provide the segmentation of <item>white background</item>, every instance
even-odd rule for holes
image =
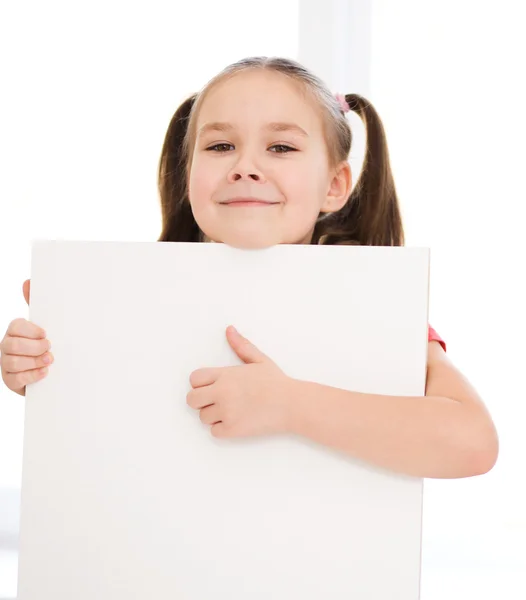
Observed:
[[[459,481],[426,481],[422,600],[503,597],[510,600],[526,597],[526,529],[523,457],[526,453],[523,429],[526,415],[523,377],[525,326],[521,315],[525,305],[522,237],[525,194],[523,181],[526,127],[522,56],[526,54],[521,3],[508,0],[502,2],[379,0],[348,3],[360,6],[371,19],[370,52],[370,97],[384,120],[409,243],[432,248],[431,322],[449,344],[449,355],[478,388],[495,419],[502,441],[498,466],[487,476]],[[166,126],[180,101],[228,63],[251,54],[299,56],[298,2],[268,1],[263,5],[237,1],[177,8],[175,2],[124,3],[112,2],[72,3],[29,1],[2,7],[0,39],[2,94],[0,98],[0,327],[3,331],[14,317],[28,315],[21,293],[21,282],[28,277],[31,238],[155,240],[161,225],[156,186],[157,163]],[[20,483],[24,399],[0,389],[0,597],[14,595],[16,588],[16,554],[11,547],[16,527],[16,497]],[[313,48],[322,43],[325,31],[311,36]],[[349,73],[349,88],[334,91],[352,92],[353,73]],[[359,143],[351,160],[358,161]]]

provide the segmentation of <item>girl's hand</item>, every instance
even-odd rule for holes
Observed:
[[[0,359],[2,378],[7,387],[20,395],[25,396],[26,386],[44,378],[48,372],[47,366],[53,362],[53,356],[49,351],[51,345],[45,337],[45,332],[38,326],[24,319],[15,319],[10,324],[0,346]],[[28,279],[23,286],[23,294],[29,306],[30,288],[30,282]]]
[[[295,382],[283,373],[276,364],[236,331],[232,326],[227,331],[227,338],[232,348],[245,364],[232,367],[198,369],[189,376],[192,389],[187,396],[187,404],[200,412],[201,422],[211,426],[212,435],[219,438],[252,436],[285,432],[289,429],[287,411],[288,399],[293,396],[289,393]]]

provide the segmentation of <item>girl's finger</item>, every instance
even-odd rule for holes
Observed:
[[[203,424],[210,425],[214,425],[217,423],[221,422],[221,418],[220,411],[218,405],[214,405],[208,406],[200,410],[200,419]]]
[[[2,362],[2,367],[7,374],[15,374],[40,368],[50,365],[54,359],[53,355],[50,353],[46,353],[35,358],[27,356],[7,355],[9,354],[4,355]]]
[[[35,357],[40,356],[50,350],[51,346],[49,340],[45,339],[31,339],[20,337],[15,337],[7,335],[3,340],[1,350],[4,355],[28,356]]]
[[[48,372],[48,367],[37,369],[35,369],[16,374],[5,374],[4,379],[5,383],[9,389],[15,391],[23,389],[24,387],[40,380],[47,376]]]
[[[224,368],[202,368],[192,372],[190,376],[190,383],[193,388],[197,388],[211,385],[216,382]]]
[[[225,426],[224,422],[220,422],[213,425],[212,424],[211,431],[211,435],[216,438],[228,438],[229,436],[229,431]]]
[[[210,387],[203,387],[190,390],[187,395],[187,403],[191,408],[196,409],[201,409],[214,403],[212,392]]]
[[[14,337],[18,337],[34,339],[46,338],[46,332],[42,328],[31,322],[25,319],[19,318],[21,319],[16,319],[11,322],[7,330],[6,335]]]

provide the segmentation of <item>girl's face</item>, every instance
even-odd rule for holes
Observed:
[[[295,83],[279,73],[268,71],[249,71],[237,75],[217,85],[206,96],[197,117],[195,141],[189,178],[189,198],[196,222],[209,240],[241,248],[262,248],[277,244],[309,243],[319,213],[338,211],[345,203],[350,193],[351,179],[349,164],[345,162],[331,169],[320,116]]]

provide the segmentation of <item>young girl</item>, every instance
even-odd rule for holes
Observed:
[[[164,141],[159,170],[159,186],[164,227],[159,242],[218,242],[244,248],[260,248],[276,244],[350,244],[396,246],[404,243],[402,223],[381,120],[369,102],[357,95],[333,96],[318,78],[290,59],[249,58],[231,66],[211,80],[202,91],[186,100],[173,116]],[[217,437],[247,436],[285,432],[300,435],[394,471],[420,477],[447,478],[466,477],[486,473],[494,466],[498,453],[498,439],[494,424],[478,394],[446,357],[444,343],[433,329],[429,328],[426,397],[400,397],[358,393],[288,378],[273,361],[231,327],[226,331],[229,342],[244,364],[237,367],[201,369],[191,374],[187,404],[199,411],[201,419]],[[22,318],[11,322],[0,347],[3,382],[12,390],[24,396],[26,385],[44,378],[53,359],[44,331]],[[345,112],[355,110],[365,123],[368,144],[361,176],[351,193],[352,179],[348,159],[352,138]],[[24,283],[24,296],[29,303],[29,281]]]

